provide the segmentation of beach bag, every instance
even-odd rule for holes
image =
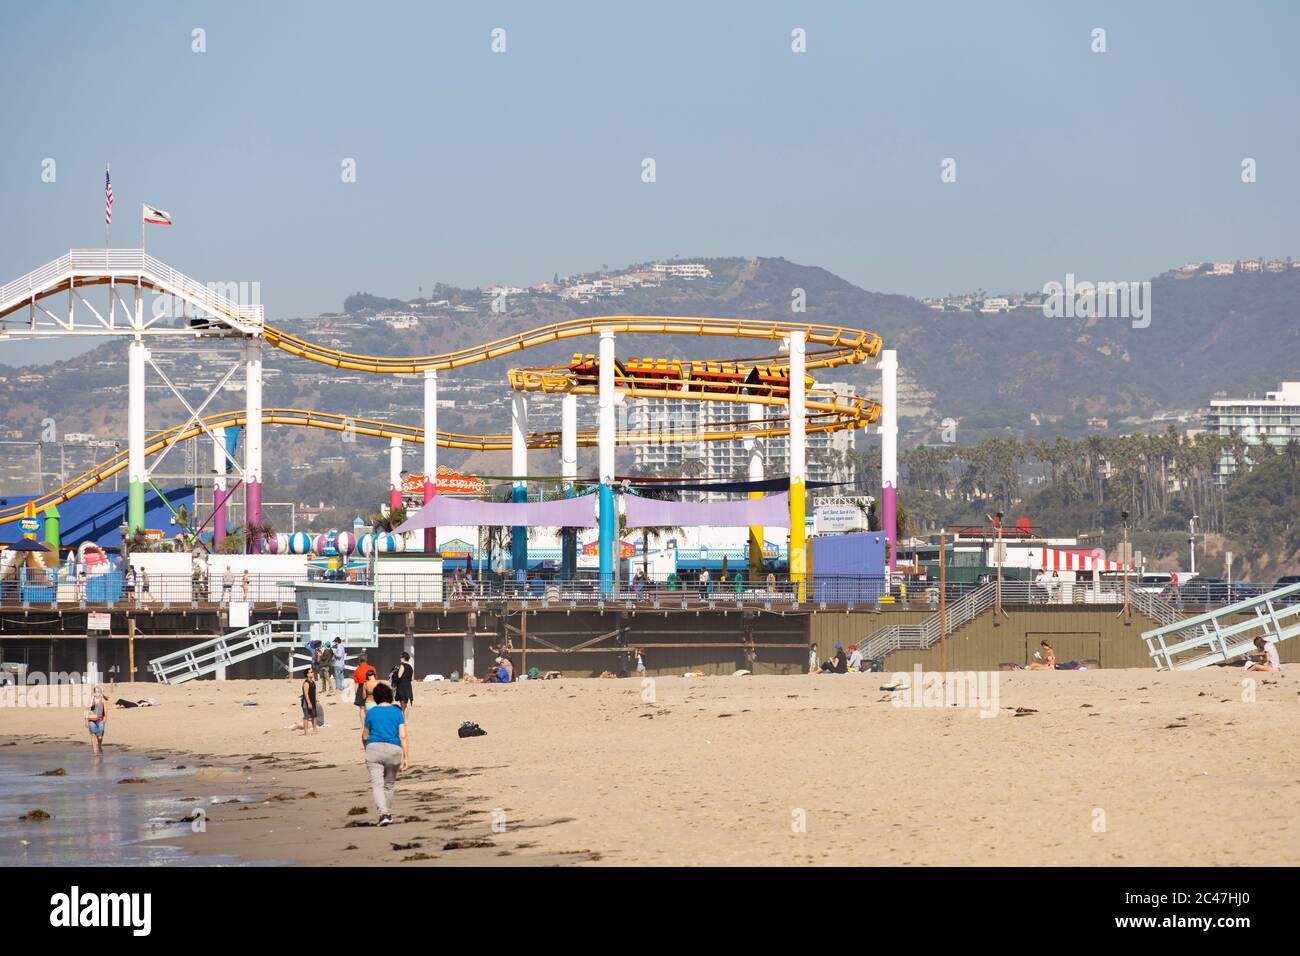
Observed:
[[[323,726],[325,722],[323,703],[318,699],[315,708],[315,715],[317,726]]]
[[[365,684],[357,684],[354,699],[354,704],[359,707],[363,707],[366,701],[365,688]]]
[[[470,721],[464,721],[458,729],[458,737],[462,738],[482,736],[487,734],[477,723]]]

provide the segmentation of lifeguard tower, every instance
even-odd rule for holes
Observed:
[[[338,636],[349,649],[377,646],[378,640],[378,622],[375,585],[327,581],[281,582],[281,586],[294,588],[298,617],[292,620],[263,621],[150,661],[150,669],[158,683],[177,684],[212,674],[221,675],[226,667],[277,650],[288,651],[292,673],[294,652],[314,640],[331,643]]]

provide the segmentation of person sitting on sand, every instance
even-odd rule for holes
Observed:
[[[1258,653],[1251,655],[1244,668],[1248,671],[1256,671],[1272,673],[1280,673],[1282,669],[1280,658],[1276,643],[1267,641],[1263,636],[1257,636],[1253,642]]]
[[[377,825],[381,827],[390,825],[395,783],[398,773],[409,769],[409,745],[405,719],[401,709],[393,705],[393,691],[387,684],[377,683],[373,691],[374,707],[366,714],[363,725],[363,741],[365,760],[371,781],[376,810],[379,816]]]
[[[1056,663],[1056,656],[1054,651],[1048,641],[1042,640],[1040,646],[1040,651],[1036,654],[1037,660],[1029,664],[1027,670],[1054,670]]]
[[[92,698],[85,717],[86,726],[89,731],[93,755],[103,755],[103,739],[106,728],[107,714],[102,687],[96,686],[92,692]]]
[[[848,672],[848,668],[847,657],[842,643],[835,643],[835,653],[833,658],[824,663],[822,669],[822,673],[829,673],[844,674]]]
[[[300,689],[300,704],[303,716],[302,734],[307,735],[309,723],[312,735],[317,732],[316,714],[317,710],[317,698],[315,674],[309,668],[304,674]]]

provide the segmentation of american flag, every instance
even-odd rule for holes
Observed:
[[[106,167],[105,182],[106,212],[106,225],[111,225],[113,198],[113,193],[109,169]]]

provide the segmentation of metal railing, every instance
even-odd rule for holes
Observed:
[[[229,317],[239,323],[263,325],[265,308],[260,304],[241,304],[215,292],[208,286],[168,266],[140,249],[102,249],[76,249],[0,287],[0,313],[20,301],[45,294],[53,286],[59,285],[64,277],[76,273],[95,274],[125,272],[149,277],[155,287],[162,286],[189,299],[216,315]]]
[[[1109,605],[1119,609],[1124,603],[1124,581],[1078,582],[1005,581],[1001,584],[1003,606],[1028,605]],[[939,615],[936,611],[919,624],[890,625],[873,632],[865,642],[864,655],[869,659],[880,659],[894,651],[902,649],[926,649],[937,643],[940,637]],[[989,582],[968,591],[954,601],[949,590],[949,602],[945,609],[946,633],[950,635],[995,605],[997,597],[997,583]],[[1175,631],[1186,628],[1185,617],[1155,594],[1139,590],[1130,583],[1128,594],[1131,606],[1140,613]]]
[[[374,621],[264,621],[150,660],[150,671],[159,683],[181,683],[214,673],[223,668],[278,649],[292,651],[328,628],[330,633],[342,637],[345,645],[351,647],[368,647],[377,644],[377,631]]]
[[[1147,631],[1142,634],[1157,670],[1193,670],[1229,661],[1254,651],[1257,637],[1274,643],[1300,636],[1300,584],[1294,584],[1265,594],[1254,596],[1230,605]],[[1252,616],[1232,624],[1220,623],[1229,617],[1248,613]]]

